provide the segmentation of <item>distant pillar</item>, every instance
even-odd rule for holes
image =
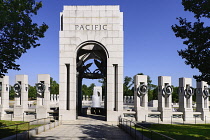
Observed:
[[[5,76],[2,78],[0,78],[0,116],[1,114],[0,118],[2,118],[4,115],[5,113],[6,115],[5,110],[6,109],[10,108],[9,107],[9,76]]]
[[[28,75],[16,75],[16,82],[14,86],[15,94],[16,92],[15,97],[14,114],[14,118],[22,118],[23,116],[24,111],[28,109]]]
[[[85,101],[85,95],[83,95],[82,101]]]
[[[145,119],[145,115],[147,118],[148,114],[148,96],[147,91],[148,93],[147,82],[147,75],[135,75],[134,86],[134,108],[136,112],[136,121],[144,121]]]
[[[194,89],[190,86],[192,86],[192,79],[190,78],[179,78],[179,111],[183,112],[183,117],[184,121],[191,120],[193,120],[193,115],[192,100],[192,96],[194,93]]]
[[[171,95],[173,91],[173,89],[171,85],[171,77],[169,76],[159,76],[158,79],[158,111],[162,112],[161,113],[161,120],[164,121],[166,120],[167,121],[171,119],[172,113],[172,105],[171,107],[172,99],[172,95]]]
[[[131,96],[131,103],[134,103],[134,96]]]
[[[50,75],[48,74],[39,74],[38,77],[38,83],[36,84],[37,92],[37,104],[36,109],[37,119],[44,118],[48,117],[49,116],[48,112],[50,109]]]
[[[59,104],[59,94],[57,94],[57,101]]]
[[[201,112],[202,114],[201,119],[204,120],[205,120],[205,116],[209,118],[210,117],[209,108],[209,96],[210,96],[207,82],[201,81],[202,82],[197,82],[196,97],[196,112]]]
[[[93,95],[95,94],[99,94],[98,95],[100,99],[100,103],[102,100],[102,87],[98,86],[95,86],[93,89]]]
[[[57,94],[53,94],[53,98],[55,103],[57,102]]]

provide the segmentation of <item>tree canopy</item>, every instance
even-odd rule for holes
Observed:
[[[132,78],[127,76],[125,76],[123,86],[124,96],[132,96],[133,94],[133,90],[131,89],[133,84],[132,82]]]
[[[86,95],[90,96],[93,95],[93,91],[95,84],[93,83],[91,84],[89,85],[91,86],[88,86],[84,84],[82,86],[82,95]]]
[[[208,82],[209,85],[210,83],[210,70],[209,72],[210,66],[210,27],[208,26],[209,22],[210,14],[210,0],[182,0],[182,5],[184,6],[184,10],[187,11],[194,13],[195,22],[190,22],[186,20],[188,19],[180,17],[176,19],[180,20],[179,21],[179,25],[176,24],[172,26],[172,29],[177,37],[184,39],[183,44],[188,46],[187,47],[187,48],[179,50],[178,52],[181,57],[186,60],[185,61],[186,65],[190,65],[192,69],[193,68],[194,68],[198,69],[201,74],[199,75],[194,75],[194,78],[199,81],[204,81]],[[206,24],[204,23],[207,19],[208,23]]]
[[[50,77],[50,93],[53,94],[59,94],[59,84],[54,80],[52,79],[54,78]]]
[[[25,54],[29,48],[34,48],[41,45],[37,42],[39,39],[44,37],[44,34],[48,28],[48,27],[49,26],[44,23],[40,26],[36,23],[32,23],[32,16],[37,15],[37,11],[42,7],[42,2],[37,2],[34,0],[1,0],[0,3],[0,41],[0,76],[2,76],[6,73],[7,73],[9,69],[18,70],[20,70],[20,65],[16,64],[16,60],[20,58],[24,52]]]
[[[31,99],[36,99],[37,95],[36,86],[34,86],[28,85],[28,98]]]

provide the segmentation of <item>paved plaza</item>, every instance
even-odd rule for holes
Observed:
[[[118,127],[116,123],[114,124],[110,123],[112,122],[107,122],[100,120],[96,120],[95,118],[85,117],[79,117],[79,119],[75,121],[67,121],[63,122],[63,124],[53,129],[34,136],[33,140],[55,140],[59,139],[78,140],[88,140],[93,139],[116,140],[120,139],[119,140],[123,139],[124,140],[130,140],[132,139],[129,135],[119,128]]]

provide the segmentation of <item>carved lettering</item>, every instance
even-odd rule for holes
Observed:
[[[107,25],[75,25],[75,30],[107,30]]]
[[[89,27],[91,25],[87,25],[85,26],[86,28],[84,29],[89,30],[90,30]]]
[[[80,25],[75,25],[75,30],[78,30],[79,26]]]
[[[107,30],[107,25],[103,25],[103,30]],[[105,27],[106,27],[106,28],[105,29]]]
[[[82,24],[80,27],[80,30],[84,30],[84,28]]]
[[[98,30],[98,25],[95,25],[95,30]]]

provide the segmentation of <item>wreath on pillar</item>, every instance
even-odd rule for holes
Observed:
[[[163,89],[162,91],[162,95],[165,97],[166,97],[170,96],[173,92],[173,87],[171,85],[167,84]]]
[[[22,88],[20,83],[15,83],[13,87],[14,87],[14,92],[15,90],[16,95],[20,95],[21,91]]]
[[[194,88],[190,86],[187,86],[184,93],[186,98],[189,98],[194,95]]]
[[[204,98],[206,98],[210,96],[210,95],[208,87],[204,86],[203,95]]]
[[[36,83],[36,89],[38,94],[41,95],[45,92],[45,85],[42,83]]]
[[[143,96],[144,95],[148,92],[148,88],[147,85],[144,84],[140,84],[138,88],[137,87],[137,92],[138,96]]]

